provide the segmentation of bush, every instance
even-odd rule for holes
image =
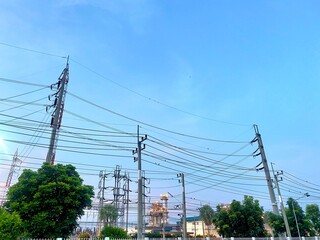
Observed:
[[[79,234],[79,238],[82,239],[88,239],[92,236],[88,233],[86,232],[82,232],[84,233]]]
[[[129,238],[129,237],[126,231],[121,228],[109,226],[104,226],[101,232],[100,237],[102,238],[106,237],[115,238],[125,239]]]

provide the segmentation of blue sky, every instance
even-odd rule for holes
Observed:
[[[173,145],[200,151],[209,151],[230,155],[239,150],[243,156],[251,154],[257,146],[204,141],[167,132],[148,125],[189,135],[225,141],[250,142],[255,136],[252,125],[257,124],[261,133],[269,163],[274,162],[276,170],[283,170],[291,175],[283,176],[283,196],[297,198],[314,188],[308,199],[299,200],[305,203],[319,203],[320,185],[318,174],[319,125],[320,53],[319,1],[139,1],[88,1],[84,0],[62,1],[12,1],[0,2],[0,77],[45,85],[55,83],[66,63],[66,59],[58,56],[70,56],[70,79],[68,91],[75,95],[140,122],[142,133]],[[175,171],[186,173],[187,195],[190,199],[190,214],[195,214],[195,206],[210,200],[212,205],[229,202],[233,199],[241,200],[244,194],[250,194],[259,199],[266,210],[271,208],[263,173],[252,170],[260,162],[259,158],[224,157],[220,155],[212,155],[218,162],[208,165],[193,157],[179,166],[154,157],[144,156],[143,166],[150,181],[152,201],[157,199],[160,193],[171,191],[178,198],[171,200],[173,205],[180,197],[181,188],[175,178]],[[135,133],[138,122],[129,120],[88,104],[67,93],[63,125],[105,131],[115,128],[123,132]],[[97,186],[99,179],[97,175],[99,170],[107,169],[111,172],[117,164],[136,178],[136,166],[130,153],[126,153],[127,158],[102,157],[57,150],[57,161],[71,162],[87,174],[82,175],[86,183]],[[2,149],[2,162],[0,181],[5,181],[11,158],[16,149],[23,150],[30,139],[22,135],[5,132],[9,126],[1,125],[0,136],[6,140]],[[34,121],[49,121],[44,107],[31,105],[19,107],[17,102],[1,101],[0,113],[16,117],[39,111],[29,116]],[[2,99],[33,91],[38,87],[0,81]],[[27,157],[45,158],[46,149],[34,146],[25,152],[23,167],[39,167],[40,161]],[[14,99],[29,102],[42,98],[41,105],[50,104],[46,96],[52,93],[49,88]],[[167,153],[178,154],[173,149],[164,148],[165,153],[155,149],[151,142],[147,146],[148,154],[156,154],[179,161]],[[258,179],[253,180],[238,179],[235,175]],[[2,123],[11,118],[1,115],[0,119]],[[49,140],[39,138],[39,143],[47,144]],[[232,177],[226,175],[218,176],[218,173],[232,173]],[[130,147],[134,148],[135,139],[131,139]],[[11,131],[18,127],[14,120]],[[93,164],[101,167],[91,167],[84,164]],[[240,171],[240,167],[246,168],[248,172]],[[201,186],[195,184],[202,178]],[[236,191],[241,187],[246,187],[243,191]],[[111,153],[119,154],[114,148]],[[17,109],[6,110],[9,106]],[[19,144],[11,140],[25,142]],[[42,54],[34,51],[56,55]]]

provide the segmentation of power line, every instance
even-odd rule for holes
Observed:
[[[5,78],[1,78],[0,76],[0,81],[8,82],[12,83],[25,85],[32,86],[41,87],[45,88],[49,87],[49,86],[41,84],[34,83],[28,82],[17,80]]]
[[[212,139],[203,137],[195,136],[178,132],[155,126],[130,117],[124,115],[116,112],[107,108],[92,102],[88,100],[74,94],[68,91],[68,94],[88,104],[96,107],[103,110],[108,112],[126,119],[137,123],[138,124],[146,125],[147,126],[163,131],[173,134],[195,139],[209,141],[215,142],[234,143],[240,143],[237,141],[228,140]]]
[[[63,56],[59,55],[46,52],[42,51],[40,51],[28,48],[22,47],[15,45],[2,42],[0,42],[1,45],[17,49],[30,52],[48,56],[61,58],[66,59],[67,57],[68,56]]]
[[[193,116],[199,118],[215,122],[220,123],[231,125],[242,126],[250,126],[247,124],[233,123],[231,122],[223,121],[206,117],[180,109],[176,107],[167,104],[150,97],[147,96],[129,88],[111,79],[106,77],[103,75],[79,62],[72,58],[70,58],[70,60],[92,73],[120,87],[134,94],[147,100],[174,110],[185,114]]]

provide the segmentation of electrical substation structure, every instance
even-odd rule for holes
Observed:
[[[100,211],[106,203],[114,206],[117,210],[118,215],[115,224],[117,226],[128,230],[128,215],[130,199],[129,198],[131,190],[130,189],[130,180],[129,175],[126,171],[124,174],[121,174],[121,168],[118,164],[114,172],[112,178],[114,178],[114,186],[106,186],[106,178],[112,173],[106,173],[106,171],[100,171],[98,188],[99,190],[98,194],[99,204],[98,211]],[[113,189],[113,198],[107,198],[106,193],[106,189],[111,189],[109,188]],[[100,216],[98,213],[98,229],[101,230],[101,225]]]
[[[127,173],[121,174],[121,166],[117,165],[113,175],[115,182],[113,190],[113,205],[117,208],[118,212],[118,218],[116,224],[116,226],[123,228],[127,227],[126,226],[124,217],[125,217],[125,212],[128,208],[125,207],[126,204],[129,204],[129,183],[128,185],[129,178]],[[126,222],[128,222],[127,218]]]

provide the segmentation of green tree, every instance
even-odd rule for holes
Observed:
[[[203,205],[200,209],[200,216],[202,220],[203,222],[204,220],[204,222],[207,227],[209,235],[210,235],[210,228],[208,228],[212,225],[214,216],[214,210],[210,207],[212,206],[207,205]]]
[[[107,237],[111,238],[126,239],[128,238],[126,231],[121,228],[109,226],[105,225],[107,226],[104,226],[101,232],[100,237],[103,238]]]
[[[108,204],[106,205],[104,205],[100,210],[100,216],[99,214],[100,221],[103,221],[103,225],[107,224],[109,226],[113,225],[116,221],[118,216],[118,210],[114,205]]]
[[[16,212],[13,212],[12,214],[1,208],[0,211],[0,239],[3,240],[7,239],[14,240],[18,239],[22,234],[22,222],[19,216]]]
[[[28,170],[24,170],[17,183],[10,188],[7,197],[8,200],[5,205],[9,211],[15,211],[19,214],[25,231],[29,237],[38,238],[45,238],[68,237],[78,225],[76,221],[80,216],[84,214],[84,208],[91,206],[91,197],[94,197],[93,187],[84,185],[82,180],[76,170],[74,166],[70,165],[65,166],[60,164],[52,165],[45,163],[41,168],[36,171]]]
[[[314,232],[312,228],[312,223],[307,219],[305,214],[303,210],[296,200],[289,198],[287,202],[288,208],[285,209],[288,221],[290,227],[291,235],[296,237],[298,236],[298,232],[295,219],[296,216],[297,221],[300,233],[301,236],[305,236],[314,235]],[[293,213],[293,208],[294,210],[294,212]],[[294,217],[294,213],[296,214],[295,215]]]
[[[268,211],[269,212],[265,212],[264,217],[265,222],[271,227],[273,232],[274,236],[282,236],[283,233],[286,232],[285,226],[284,223],[282,216],[278,215]]]
[[[253,199],[253,197],[248,196],[244,196],[242,203],[239,201],[233,200],[229,208],[221,208],[219,205],[217,208],[217,215],[214,220],[214,222],[218,229],[219,234],[224,237],[250,237],[254,236],[257,237],[261,237],[266,236],[266,232],[264,228],[263,215],[263,208],[259,206],[259,201]]]
[[[306,206],[306,218],[312,223],[312,227],[314,231],[317,236],[320,234],[320,215],[319,206],[316,204],[310,204]]]

